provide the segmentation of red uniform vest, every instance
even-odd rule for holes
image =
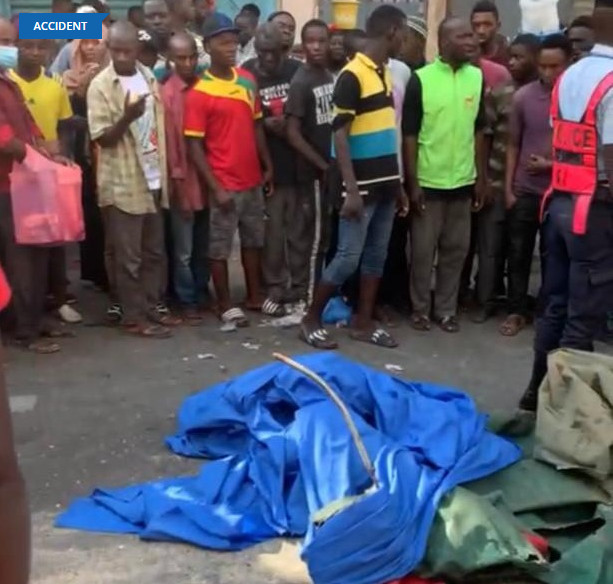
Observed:
[[[609,73],[598,85],[591,96],[582,119],[579,123],[560,118],[559,95],[560,79],[556,84],[552,93],[551,114],[553,125],[553,152],[552,183],[543,199],[541,209],[541,218],[552,191],[562,191],[575,196],[575,200],[572,229],[574,234],[585,235],[590,206],[598,187],[597,151],[598,147],[598,135],[596,121],[597,108],[603,98],[613,87],[613,73]]]

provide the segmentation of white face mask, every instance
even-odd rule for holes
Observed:
[[[17,59],[18,51],[16,47],[12,46],[0,46],[0,69],[8,69],[15,68],[17,64]]]

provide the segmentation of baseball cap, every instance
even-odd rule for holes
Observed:
[[[223,33],[230,32],[238,34],[239,30],[231,19],[223,13],[215,12],[205,19],[201,32],[204,39],[209,39]]]

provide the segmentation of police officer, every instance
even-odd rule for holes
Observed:
[[[542,237],[545,249],[544,277],[541,291],[545,312],[537,322],[532,377],[520,403],[520,409],[536,411],[538,390],[547,370],[547,353],[560,347],[592,351],[594,339],[608,311],[613,310],[613,0],[596,0],[594,14],[596,44],[591,52],[562,75],[552,95],[553,148],[552,185],[543,203]]]

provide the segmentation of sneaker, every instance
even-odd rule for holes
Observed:
[[[114,324],[118,324],[122,321],[123,317],[123,311],[121,305],[117,304],[113,304],[107,308],[106,314],[106,318],[108,322]]]
[[[76,310],[72,307],[67,304],[63,304],[58,310],[59,315],[62,321],[69,324],[74,324],[82,322],[83,319],[81,314]]]

